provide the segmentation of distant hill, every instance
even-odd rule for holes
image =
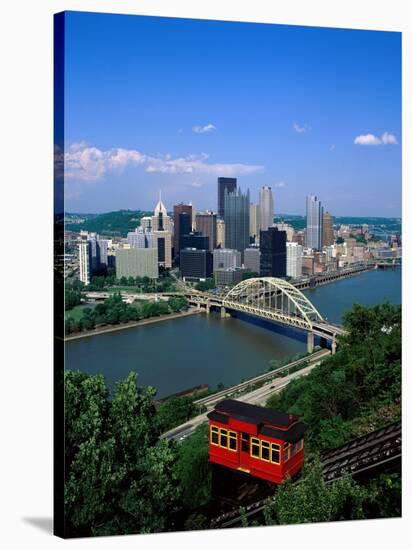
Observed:
[[[368,217],[333,216],[334,225],[361,225],[366,224],[370,226],[378,227],[389,233],[401,233],[402,229],[402,222],[401,218]],[[306,226],[306,216],[286,214],[280,214],[275,217],[275,223],[284,222],[289,224],[296,230],[303,230]]]
[[[128,231],[132,231],[140,224],[140,220],[143,216],[152,215],[152,212],[137,210],[121,210],[100,214],[82,214],[66,213],[65,216],[66,221],[65,225],[65,229],[77,232],[81,230],[86,230],[90,232],[95,232],[101,235],[126,237]]]

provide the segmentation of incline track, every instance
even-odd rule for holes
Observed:
[[[401,458],[401,422],[399,421],[352,440],[338,448],[326,452],[321,455],[322,472],[326,483],[330,483],[348,475],[355,475]],[[228,527],[239,525],[242,519],[239,508],[213,519],[210,526],[216,528]],[[269,502],[271,497],[254,502],[244,508],[243,517],[251,518],[261,513],[265,506]]]

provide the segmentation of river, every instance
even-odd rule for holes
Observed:
[[[104,374],[111,389],[117,380],[127,376],[130,371],[138,372],[140,385],[151,385],[157,388],[157,396],[162,397],[205,382],[214,389],[220,382],[226,386],[254,376],[268,369],[272,360],[283,359],[306,351],[304,333],[299,341],[284,331],[273,330],[273,326],[268,323],[252,323],[239,318],[220,319],[218,315],[199,315],[192,316],[66,342],[65,350],[66,368],[72,370],[80,369],[90,374]],[[397,304],[401,304],[401,268],[368,272],[304,292],[322,315],[333,323],[341,323],[344,312],[351,308],[354,302],[369,306],[386,301]]]

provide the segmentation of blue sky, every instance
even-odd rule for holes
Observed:
[[[321,28],[68,12],[66,16],[65,145],[66,211],[99,212],[121,209],[153,209],[160,189],[168,210],[177,202],[192,200],[198,210],[209,208],[216,210],[216,180],[219,175],[237,176],[241,189],[250,188],[252,201],[257,201],[259,187],[270,184],[274,192],[275,212],[304,214],[306,194],[316,193],[330,213],[337,215],[401,216],[401,33],[328,29]]]

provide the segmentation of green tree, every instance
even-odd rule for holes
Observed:
[[[171,397],[162,403],[159,407],[157,416],[161,432],[165,432],[174,427],[182,424],[197,414],[198,414],[198,407],[193,403],[193,399],[189,397]]]
[[[272,502],[264,508],[265,525],[282,524],[293,524],[331,521],[345,519],[360,519],[364,518],[363,504],[366,500],[367,494],[365,490],[357,485],[349,478],[339,480],[333,484],[327,485],[323,480],[321,463],[317,458],[312,464],[305,466],[301,483],[293,484],[290,479],[280,486]]]
[[[192,509],[197,508],[205,504],[211,500],[211,468],[208,460],[209,456],[208,451],[208,425],[200,425],[192,435],[184,440],[178,447],[178,460],[176,464],[176,473],[182,493],[182,500],[187,509]]]
[[[174,514],[178,508],[179,490],[175,471],[177,455],[175,445],[166,441],[158,442],[158,430],[153,402],[155,391],[151,388],[138,388],[136,375],[132,373],[116,385],[113,400],[109,400],[108,391],[102,376],[89,376],[82,372],[65,372],[66,475],[65,494],[66,516],[69,536],[108,535],[142,532],[153,532],[167,530],[173,526]]]

